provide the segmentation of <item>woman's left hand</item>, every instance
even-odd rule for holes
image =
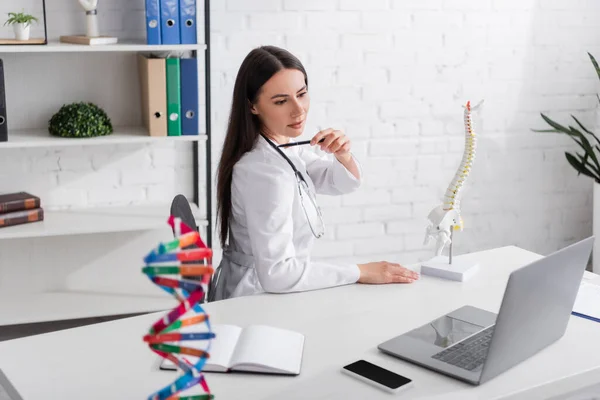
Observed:
[[[342,130],[335,130],[330,128],[319,131],[311,140],[311,146],[318,144],[322,150],[328,153],[332,153],[337,157],[346,157],[350,155],[351,145],[350,139],[346,136]],[[323,142],[319,143],[320,139],[324,139]]]

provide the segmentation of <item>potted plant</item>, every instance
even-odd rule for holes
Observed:
[[[88,102],[77,102],[63,105],[51,118],[48,123],[48,130],[51,135],[56,136],[70,138],[86,138],[109,135],[113,133],[113,127],[110,119],[104,110],[95,104]]]
[[[577,150],[574,154],[570,152],[564,152],[568,162],[577,172],[577,176],[583,174],[593,180],[593,195],[594,199],[593,214],[593,231],[597,237],[594,244],[593,271],[600,274],[600,160],[600,140],[596,134],[584,126],[575,116],[571,115],[576,125],[565,126],[558,123],[541,113],[541,116],[544,120],[552,129],[539,130],[533,129],[536,132],[550,132],[566,134],[577,143],[581,150],[580,154]],[[588,55],[599,79],[600,79],[600,68],[595,58],[588,51]],[[600,103],[600,96],[596,95],[599,101]]]
[[[17,13],[13,12],[8,13],[9,18],[3,25],[12,25],[14,30],[15,35],[15,39],[24,41],[29,40],[30,27],[32,22],[36,22],[39,20],[37,18],[29,14],[25,14],[24,12]]]

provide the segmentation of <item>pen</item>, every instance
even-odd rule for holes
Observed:
[[[304,140],[306,141],[292,142],[284,144],[278,145],[278,147],[288,147],[302,145],[310,144],[311,141],[309,140]],[[325,139],[326,138],[321,138],[318,143],[320,143],[324,141]]]

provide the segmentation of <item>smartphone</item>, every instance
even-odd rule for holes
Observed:
[[[412,380],[408,378],[376,365],[364,360],[359,360],[343,367],[342,372],[384,390],[388,392],[396,393],[410,388],[413,384]]]

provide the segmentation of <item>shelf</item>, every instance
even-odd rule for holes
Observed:
[[[0,45],[0,53],[38,53],[57,52],[61,53],[68,52],[143,52],[166,51],[179,51],[202,50],[206,50],[206,44],[163,45],[149,45],[145,44],[145,39],[122,39],[118,44],[98,45],[81,45],[77,44],[63,43],[56,41],[51,41],[46,45],[35,44],[25,45]]]
[[[7,295],[0,296],[0,326],[18,324],[65,320],[114,315],[119,315],[142,312],[153,312],[171,309],[177,305],[176,299],[168,296],[140,296],[117,294],[103,294],[71,292],[46,292],[29,294]]]
[[[7,148],[25,148],[55,146],[71,146],[112,144],[137,143],[150,143],[162,141],[180,141],[184,142],[199,141],[206,141],[208,135],[161,136],[163,137],[149,136],[146,129],[142,127],[115,127],[114,131],[111,135],[88,138],[66,138],[51,136],[46,129],[24,130],[18,130],[8,131],[8,142],[0,142],[0,149]]]
[[[170,204],[160,204],[158,205],[138,205],[103,207],[67,210],[44,210],[44,220],[42,221],[0,228],[0,239],[13,239],[56,236],[116,232],[125,232],[157,229],[165,227],[170,213]],[[196,221],[199,226],[208,226],[208,221],[199,218],[199,209],[195,204],[190,203],[193,213],[196,217]]]

